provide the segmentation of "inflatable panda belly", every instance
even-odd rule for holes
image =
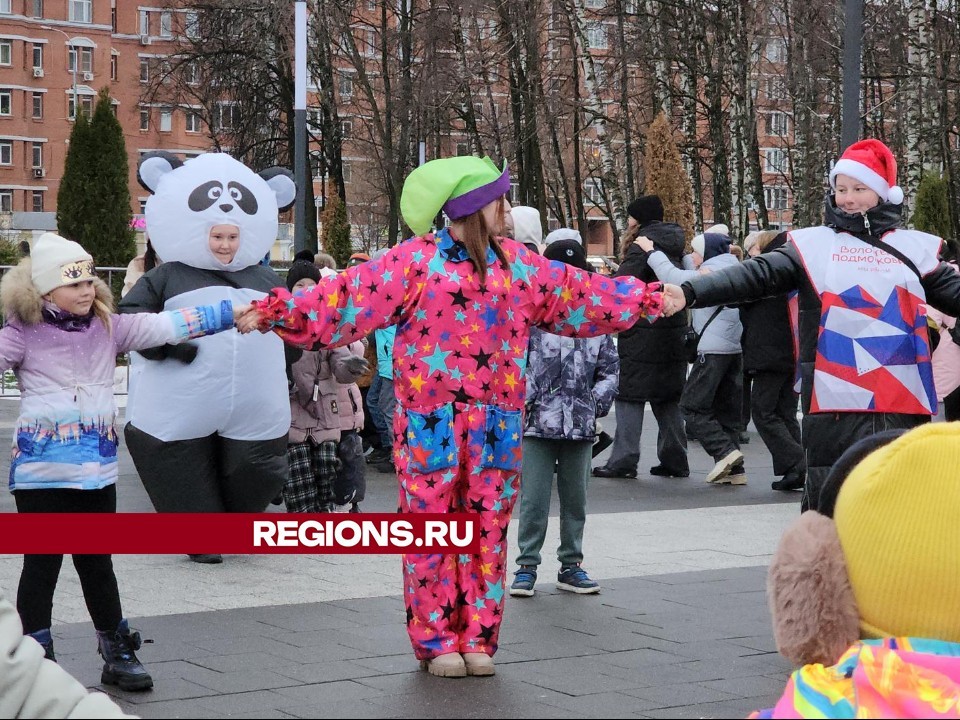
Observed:
[[[163,441],[194,439],[217,433],[224,437],[239,440],[268,440],[287,435],[290,425],[290,413],[282,341],[274,334],[253,333],[246,335],[229,331],[191,341],[198,346],[197,358],[189,365],[174,359],[142,362],[143,368],[137,379],[136,398],[128,410],[130,422],[137,428]],[[248,288],[207,286],[179,294],[165,301],[164,309],[169,310],[200,305],[217,305],[223,300],[230,300],[237,306],[265,296],[264,292]]]

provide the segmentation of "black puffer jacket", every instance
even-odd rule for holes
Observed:
[[[668,318],[662,318],[653,323],[641,319],[630,329],[620,333],[618,337],[618,350],[620,358],[620,378],[618,399],[631,402],[678,400],[685,384],[687,365],[683,352],[682,339],[687,322],[685,313]],[[656,249],[663,251],[676,267],[681,268],[685,240],[682,228],[674,223],[653,222],[641,228],[640,233],[653,241]],[[632,245],[615,275],[636,277],[646,282],[658,282],[657,276],[648,265],[646,252],[636,245]]]
[[[688,304],[708,306],[753,300],[780,295],[799,289],[800,358],[802,381],[802,409],[805,414],[809,412],[812,388],[812,381],[822,307],[819,295],[810,283],[797,250],[789,241],[784,247],[748,260],[735,267],[700,277],[682,285]],[[868,211],[869,233],[863,215],[850,215],[835,207],[832,196],[827,197],[824,225],[862,238],[870,236],[877,238],[901,225],[902,205],[882,204]],[[928,304],[948,314],[960,314],[960,275],[942,261],[936,268],[921,279]]]
[[[748,373],[752,371],[779,372],[792,372],[796,365],[794,354],[793,335],[789,318],[788,301],[786,296],[778,296],[740,305],[740,316],[743,327],[742,349],[744,370]],[[768,253],[784,246],[786,239],[786,233],[780,233],[761,252]]]

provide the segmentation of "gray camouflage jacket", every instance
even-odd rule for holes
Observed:
[[[611,336],[578,339],[563,337],[533,328],[530,336],[526,379],[527,383],[525,436],[555,439],[593,440],[596,434],[596,418],[605,416],[609,411],[617,392],[619,373],[619,357]]]

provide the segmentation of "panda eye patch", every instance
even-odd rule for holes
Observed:
[[[223,191],[223,186],[221,182],[213,180],[202,184],[194,189],[190,194],[188,200],[188,207],[195,212],[200,212],[205,210],[212,206],[220,197]]]
[[[258,209],[258,204],[254,195],[250,190],[240,183],[231,180],[227,186],[230,196],[239,208],[248,215],[253,215],[257,213]]]

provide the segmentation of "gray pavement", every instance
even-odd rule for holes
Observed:
[[[147,717],[488,717],[495,714],[522,717],[735,717],[772,704],[784,685],[790,665],[775,653],[764,593],[765,568],[781,531],[797,515],[799,495],[772,492],[770,459],[755,432],[745,449],[749,485],[713,487],[702,481],[712,463],[697,444],[691,444],[691,479],[652,478],[646,471],[655,463],[655,424],[651,416],[645,426],[640,479],[624,480],[593,478],[584,544],[585,566],[603,587],[599,596],[576,596],[554,589],[552,551],[558,541],[555,500],[536,596],[507,599],[496,677],[444,681],[417,670],[405,632],[397,556],[228,556],[222,566],[199,566],[177,556],[115,556],[125,611],[146,638],[154,639],[139,654],[156,679],[155,690],[140,695],[111,691],[128,711]],[[61,663],[90,688],[98,688],[99,670],[92,630],[71,564],[65,563],[55,603],[54,634]],[[119,501],[121,511],[151,511],[126,451],[122,450]],[[371,472],[365,511],[392,511],[396,506],[396,480]],[[18,556],[0,556],[0,586],[14,593],[21,563]],[[8,436],[16,415],[16,402],[0,398],[0,434]],[[0,494],[0,513],[15,511],[9,492]],[[510,535],[512,561],[517,531],[513,522]]]

